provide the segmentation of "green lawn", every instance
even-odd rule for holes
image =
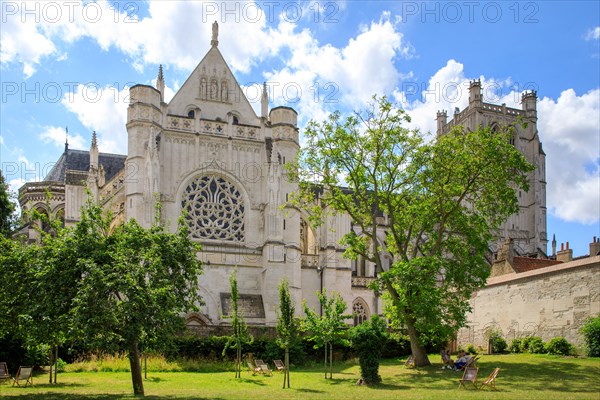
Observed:
[[[546,400],[569,399],[600,399],[600,359],[572,358],[527,354],[523,355],[483,355],[479,361],[481,380],[495,367],[500,367],[501,371],[497,381],[498,392],[457,389],[460,373],[448,370],[441,370],[437,355],[431,357],[435,364],[428,368],[406,369],[400,360],[385,360],[380,370],[383,380],[383,384],[373,387],[355,386],[359,374],[358,366],[350,363],[337,364],[333,380],[325,380],[319,367],[293,370],[291,374],[292,389],[281,389],[282,375],[276,372],[272,377],[254,376],[245,371],[241,380],[235,380],[233,372],[198,373],[188,372],[150,372],[145,383],[146,398],[153,399],[179,398],[184,399],[249,399],[264,400],[287,399],[446,399],[541,399]],[[79,398],[109,400],[133,397],[130,374],[126,372],[72,372],[59,374],[59,385],[48,385],[48,376],[43,374],[34,377],[34,387],[21,388],[11,387],[5,383],[0,385],[0,399],[75,399]]]

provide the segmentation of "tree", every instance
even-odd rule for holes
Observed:
[[[165,341],[181,330],[184,324],[182,313],[198,309],[201,299],[197,291],[198,277],[202,271],[197,255],[200,247],[189,239],[188,230],[180,218],[177,233],[168,233],[158,222],[148,229],[142,228],[134,219],[112,228],[112,215],[103,213],[99,206],[89,200],[75,229],[65,228],[65,233],[57,235],[53,244],[61,249],[62,260],[49,261],[47,271],[39,278],[48,280],[48,288],[54,287],[54,293],[59,295],[61,290],[72,288],[75,293],[70,302],[68,318],[71,330],[71,337],[85,338],[84,345],[107,351],[126,351],[130,362],[134,395],[144,395],[139,354],[139,345],[159,339]],[[56,284],[49,284],[55,278]]]
[[[304,300],[303,304],[304,312],[306,316],[302,323],[302,329],[309,334],[309,338],[315,342],[314,348],[324,347],[324,356],[325,378],[332,379],[332,367],[333,357],[332,355],[333,345],[337,343],[347,343],[346,334],[346,325],[343,320],[352,317],[343,313],[346,311],[347,305],[339,293],[333,292],[329,299],[325,288],[321,292],[317,292],[322,311],[320,317],[313,309],[309,309]]]
[[[36,293],[31,288],[35,281],[35,266],[37,258],[38,247],[34,245],[28,246],[18,241],[9,239],[0,234],[0,267],[3,282],[0,286],[0,338],[24,338],[26,331],[23,327],[23,316],[28,315],[29,311],[30,297]]]
[[[361,373],[361,383],[369,385],[381,382],[381,377],[378,372],[381,355],[383,347],[386,341],[387,331],[386,321],[377,315],[373,315],[370,320],[365,321],[350,330],[349,335],[353,348],[357,350],[359,357],[359,361]]]
[[[313,224],[319,224],[328,213],[347,213],[352,220],[353,229],[343,237],[342,244],[346,246],[345,257],[355,259],[359,256],[374,263],[379,277],[378,284],[388,298],[391,321],[406,328],[417,365],[429,365],[424,345],[428,338],[447,339],[464,325],[471,293],[484,285],[490,271],[486,256],[493,231],[512,214],[519,211],[516,189],[528,190],[527,176],[534,168],[509,142],[510,127],[493,133],[486,127],[467,133],[459,126],[428,144],[417,130],[409,130],[402,125],[411,120],[404,111],[395,107],[384,97],[374,97],[374,102],[365,110],[343,119],[338,111],[321,123],[310,121],[304,134],[307,143],[299,153],[296,165],[290,169],[291,176],[299,181],[299,192],[292,201],[310,212]],[[393,262],[389,269],[384,268],[382,254],[385,250],[393,256]],[[386,219],[379,218],[376,210],[382,212]]]
[[[5,180],[1,170],[0,172],[0,235],[7,237],[9,236],[12,230],[15,219],[14,211],[16,207],[11,198],[8,185]]]
[[[298,322],[295,316],[295,307],[290,295],[288,280],[284,280],[280,283],[279,290],[280,308],[277,327],[276,328],[278,335],[277,343],[285,350],[284,365],[284,375],[283,388],[288,387],[290,387],[289,368],[289,346],[294,343],[297,338],[298,326]]]
[[[239,308],[239,295],[237,281],[237,267],[236,267],[230,277],[231,298],[230,313],[226,318],[231,318],[232,330],[232,335],[227,342],[223,350],[223,355],[228,348],[236,348],[236,378],[241,378],[242,345],[245,343],[251,342],[253,338],[248,332],[248,329],[245,320],[241,311]]]

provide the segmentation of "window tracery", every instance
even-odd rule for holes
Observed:
[[[353,306],[354,326],[360,325],[362,323],[368,319],[369,317],[368,307],[366,305],[362,300],[358,299],[354,301]]]
[[[221,177],[208,175],[195,178],[185,189],[182,196],[182,207],[186,213],[185,221],[190,229],[191,236],[195,238],[234,241],[241,241],[245,240],[244,223],[245,209],[242,195],[235,185]]]

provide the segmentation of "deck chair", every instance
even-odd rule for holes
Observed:
[[[415,359],[414,355],[411,354],[404,364],[406,368],[414,368],[415,366]]]
[[[479,360],[479,356],[474,356],[469,359],[466,364],[458,369],[456,370],[464,371],[467,369],[465,368],[474,367],[478,367],[477,361]]]
[[[264,376],[265,375],[271,376],[272,374],[272,370],[270,370],[267,364],[261,364],[261,372]]]
[[[485,386],[489,386],[492,390],[497,390],[495,386],[495,380],[500,370],[500,368],[495,368],[492,372],[482,383],[479,388],[480,389],[481,389]]]
[[[253,366],[251,362],[249,361],[247,361],[247,365],[250,372],[251,371],[253,375],[257,375],[256,374],[261,372],[261,369],[262,368]]]
[[[1,383],[6,380],[6,381],[10,382],[11,379],[6,362],[0,362],[0,383]]]
[[[459,390],[462,386],[463,387],[467,388],[466,384],[471,383],[475,389],[477,389],[476,382],[478,370],[478,368],[474,367],[467,367],[464,371],[462,378],[459,381]]]
[[[255,359],[255,363],[256,367],[260,368],[262,364],[264,364],[263,360],[261,359]]]
[[[275,367],[277,371],[281,371],[285,369],[284,363],[280,360],[273,360]]]
[[[17,386],[21,386],[20,380],[21,381],[25,381],[24,385],[22,386],[33,385],[32,377],[32,373],[33,367],[28,367],[20,366],[20,367],[14,379],[13,380],[13,387],[16,383]]]
[[[451,368],[454,366],[454,363],[450,356],[450,354],[446,351],[445,350],[441,352],[442,365],[442,369],[444,369],[447,365],[450,369]]]

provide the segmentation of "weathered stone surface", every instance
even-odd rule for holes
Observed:
[[[533,335],[540,336],[546,341],[558,336],[565,336],[571,343],[582,344],[582,339],[578,332],[579,327],[588,317],[600,314],[600,255],[576,260],[571,262],[521,274],[515,274],[488,279],[488,286],[481,290],[471,301],[473,312],[468,315],[468,327],[461,329],[458,340],[461,344],[471,343],[487,347],[485,332],[488,327],[493,326],[501,330],[506,340]]]

